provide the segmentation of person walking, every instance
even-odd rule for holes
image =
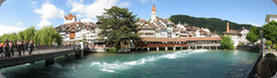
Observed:
[[[8,57],[10,57],[9,48],[9,41],[7,39],[4,44],[3,48],[5,55],[6,59]]]
[[[13,41],[10,41],[9,44],[9,48],[10,56],[14,56],[14,45]]]
[[[32,55],[32,53],[34,45],[33,41],[31,40],[28,44],[28,49],[29,55]]]
[[[20,57],[22,54],[22,47],[21,49],[22,44],[21,40],[18,40],[17,45],[17,50],[19,54]]]
[[[3,51],[3,47],[4,43],[2,42],[0,42],[0,53],[1,57],[4,57]]]

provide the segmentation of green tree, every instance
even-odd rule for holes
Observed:
[[[34,26],[31,26],[31,27],[24,30],[23,33],[23,40],[25,40],[29,41],[34,39],[34,36],[36,31]]]
[[[130,45],[130,41],[137,42],[135,41],[139,40],[138,28],[137,27],[138,25],[136,24],[137,20],[136,19],[136,15],[132,15],[134,14],[131,12],[129,12],[129,10],[125,8],[121,8],[114,6],[113,7],[109,9],[105,9],[106,12],[102,15],[101,16],[97,16],[98,20],[103,24],[100,25],[100,29],[102,29],[102,33],[101,31],[100,35],[106,37],[105,42],[106,40],[106,44],[108,44],[112,47],[114,47],[118,49],[123,48],[128,48],[128,45]]]
[[[275,44],[277,41],[277,31],[276,33],[277,29],[277,22],[275,22],[274,20],[272,21],[264,26],[263,26],[262,30],[263,30],[264,37],[268,40],[270,40],[274,42]]]
[[[47,45],[49,46],[54,44],[52,44],[53,42],[58,44],[59,46],[62,42],[62,38],[60,34],[59,36],[59,33],[51,26],[47,27],[45,27],[35,32],[37,33],[34,34],[34,38],[37,44],[42,45]]]
[[[17,38],[16,33],[10,33],[6,34],[3,34],[1,37],[1,41],[3,41],[7,40],[16,42],[17,40]]]
[[[234,43],[228,35],[224,35],[222,38],[221,45],[222,49],[232,50],[236,48],[234,46],[233,47]]]
[[[251,43],[255,43],[260,37],[259,35],[260,33],[258,28],[257,27],[253,27],[247,35],[246,37]]]

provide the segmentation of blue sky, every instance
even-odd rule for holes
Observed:
[[[52,24],[55,27],[59,25],[64,23],[63,16],[71,13],[77,16],[77,20],[88,21],[94,21],[98,20],[94,17],[97,15],[101,15],[103,12],[103,8],[108,8],[112,6],[118,6],[127,8],[139,17],[144,19],[149,20],[152,6],[153,4],[153,0],[7,0],[0,6],[0,35],[4,33],[8,33],[15,32],[22,30],[31,26],[35,26],[36,28],[40,28],[44,25]],[[270,0],[154,0],[155,5],[156,3],[157,12],[158,16],[164,18],[168,18],[172,15],[177,14],[184,14],[193,16],[198,17],[214,17],[232,21],[234,22],[241,23],[251,24],[260,26],[264,24],[266,14],[277,14],[277,6]]]

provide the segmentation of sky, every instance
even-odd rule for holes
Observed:
[[[277,7],[272,0],[6,0],[1,4],[0,9],[0,36],[4,33],[11,33],[20,31],[25,29],[31,26],[35,26],[38,30],[39,29],[47,25],[53,25],[54,28],[64,23],[64,15],[67,15],[71,13],[77,16],[77,20],[85,22],[89,21],[92,22],[98,21],[97,20],[96,16],[104,13],[104,8],[110,8],[113,6],[118,6],[123,8],[127,8],[134,13],[137,17],[142,19],[149,20],[151,15],[151,10],[154,3],[157,9],[157,15],[162,18],[168,18],[172,15],[181,14],[188,15],[196,17],[219,18],[242,24],[250,24],[258,26],[261,26],[265,24],[265,20],[266,14],[277,14]]]

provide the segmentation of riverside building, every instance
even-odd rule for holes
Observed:
[[[157,15],[157,10],[155,5],[153,5],[151,13],[151,17],[150,21],[143,20],[143,19],[138,22],[140,31],[138,33],[142,34],[140,36],[142,40],[137,45],[135,49],[138,50],[146,51],[157,50],[157,51],[162,50],[173,50],[192,49],[219,49],[220,45],[221,38],[218,35],[211,33],[209,29],[203,28],[199,28],[194,26],[190,26],[185,23],[185,24],[178,23],[177,25],[167,19],[159,18]]]
[[[101,32],[99,28],[98,29],[98,24],[90,22],[86,22],[76,21],[77,19],[75,15],[69,14],[70,15],[66,16],[65,15],[64,24],[60,25],[61,26],[56,27],[56,30],[61,34],[63,38],[63,42],[65,45],[74,44],[84,41],[85,43],[89,45],[92,50],[100,51],[104,51],[105,46],[104,44],[104,40],[98,34]]]
[[[224,35],[229,35],[234,43],[235,48],[236,47],[240,45],[240,44],[244,45],[249,43],[249,42],[246,38],[246,37],[249,32],[249,30],[245,28],[244,28],[241,30],[233,30],[231,29],[230,31],[230,27],[229,22],[227,22],[226,29],[226,31],[222,33],[226,34]]]

